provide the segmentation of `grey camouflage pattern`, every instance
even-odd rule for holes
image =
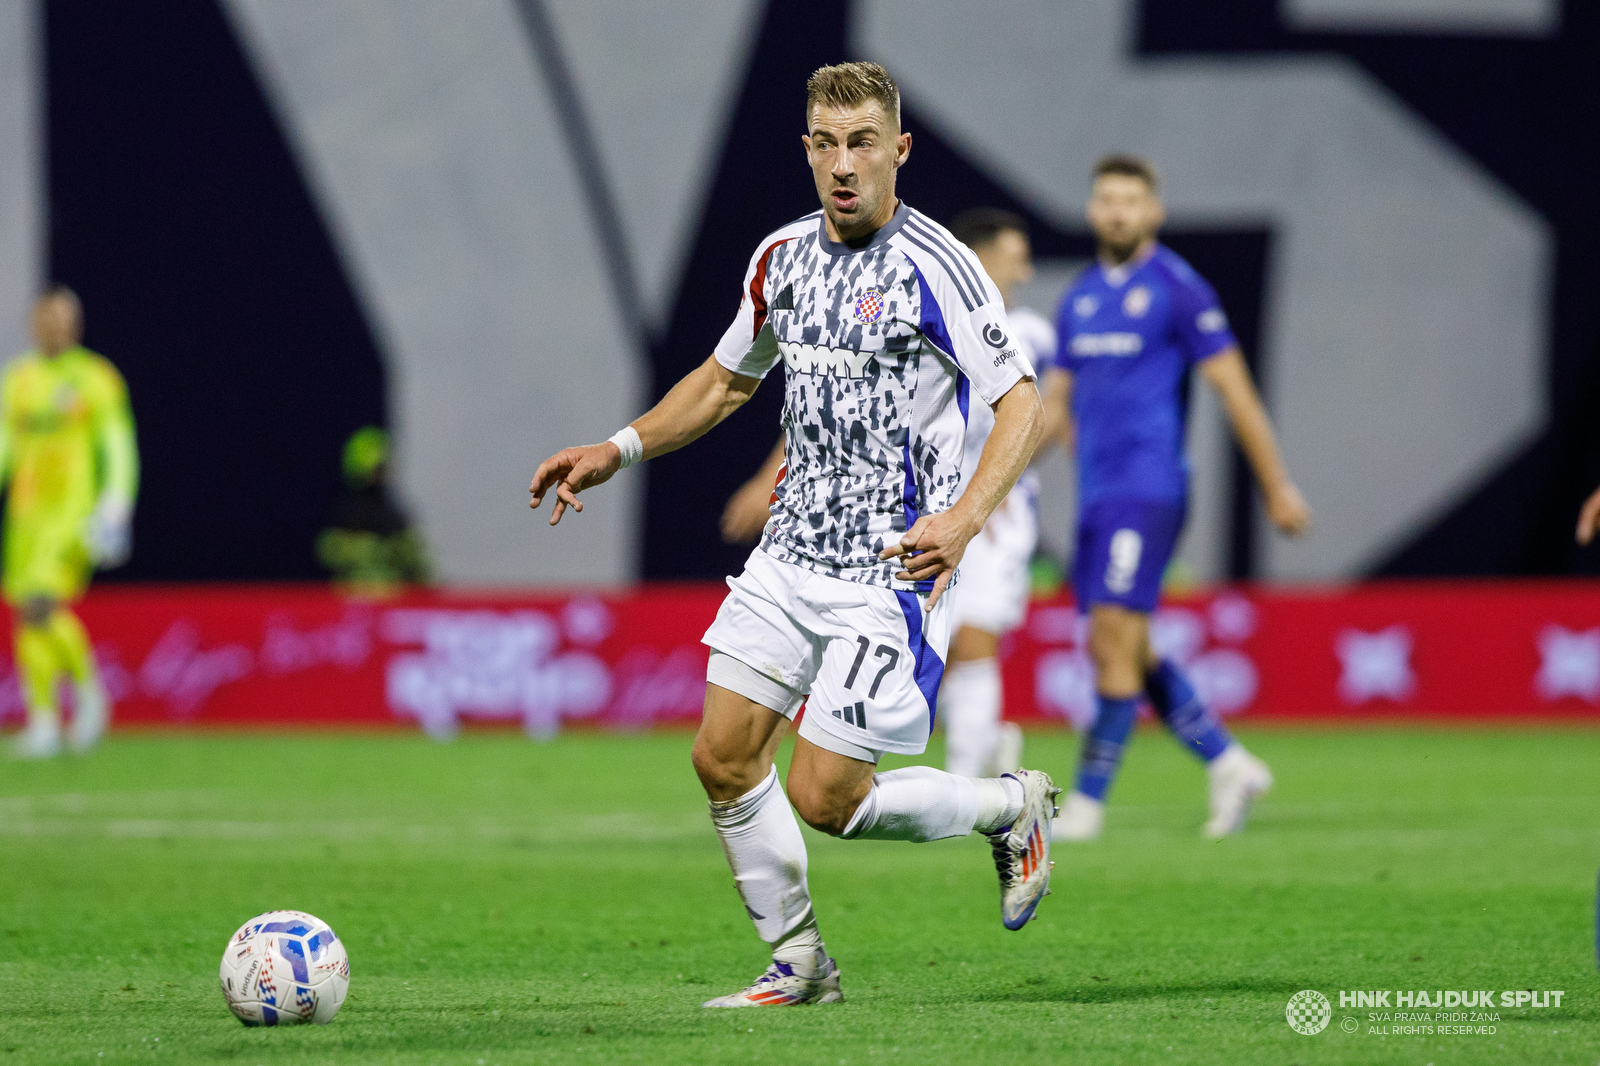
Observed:
[[[776,342],[785,366],[786,475],[777,488],[761,549],[775,558],[841,579],[901,589],[913,587],[892,577],[902,566],[900,560],[880,561],[877,554],[906,530],[906,455],[915,470],[910,502],[916,515],[948,510],[959,491],[961,450],[947,456],[912,430],[922,360],[939,360],[950,381],[961,371],[921,333],[921,296],[915,268],[907,256],[887,241],[848,255],[831,255],[819,245],[820,225],[772,250],[767,269],[768,320],[756,344]],[[855,313],[857,301],[869,288],[881,294],[882,311],[875,321],[863,322]]]

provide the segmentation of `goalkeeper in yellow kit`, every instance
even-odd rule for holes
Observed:
[[[0,380],[0,481],[7,487],[3,549],[4,596],[14,611],[16,662],[30,721],[13,750],[21,758],[53,757],[62,747],[57,688],[64,673],[76,687],[70,744],[80,751],[93,746],[109,723],[110,707],[98,677],[86,631],[69,606],[84,594],[93,567],[115,567],[127,559],[131,546],[130,524],[138,477],[138,461],[133,422],[123,379],[109,361],[81,346],[82,318],[80,303],[70,290],[56,287],[35,304],[32,325],[37,348],[9,364]]]

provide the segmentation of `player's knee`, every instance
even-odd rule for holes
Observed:
[[[859,803],[852,798],[834,793],[816,782],[804,780],[792,773],[786,785],[789,799],[799,817],[812,828],[832,836],[842,836]]]
[[[31,597],[22,604],[19,612],[24,625],[32,627],[39,627],[47,625],[56,607],[55,601],[47,597]]]
[[[704,737],[697,737],[691,752],[691,759],[695,772],[708,793],[716,794],[732,784],[732,768],[727,761],[718,757]]]
[[[1102,606],[1095,609],[1091,622],[1088,644],[1089,655],[1095,666],[1098,690],[1105,695],[1124,696],[1137,694],[1142,687],[1145,670],[1142,662],[1145,639],[1145,630],[1142,617],[1126,610]]]
[[[732,753],[722,750],[702,735],[697,738],[691,752],[691,760],[696,773],[708,795],[715,800],[735,799],[759,785],[764,772],[758,773],[756,763],[744,753]]]
[[[1089,654],[1099,671],[1130,669],[1137,664],[1139,648],[1133,634],[1125,632],[1123,628],[1113,624],[1093,626],[1089,640]]]

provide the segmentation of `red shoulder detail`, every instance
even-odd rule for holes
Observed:
[[[764,326],[768,316],[768,304],[763,290],[770,256],[776,248],[794,238],[784,238],[767,247],[760,257],[750,285],[749,293],[754,310],[752,341]]]

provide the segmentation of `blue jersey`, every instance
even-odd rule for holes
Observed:
[[[1073,413],[1076,422],[1080,509],[1102,500],[1184,501],[1188,490],[1188,466],[1184,450],[1189,369],[1236,343],[1214,290],[1177,254],[1159,244],[1145,261],[1115,269],[1093,263],[1065,293],[1057,313],[1058,364],[1073,375]]]

